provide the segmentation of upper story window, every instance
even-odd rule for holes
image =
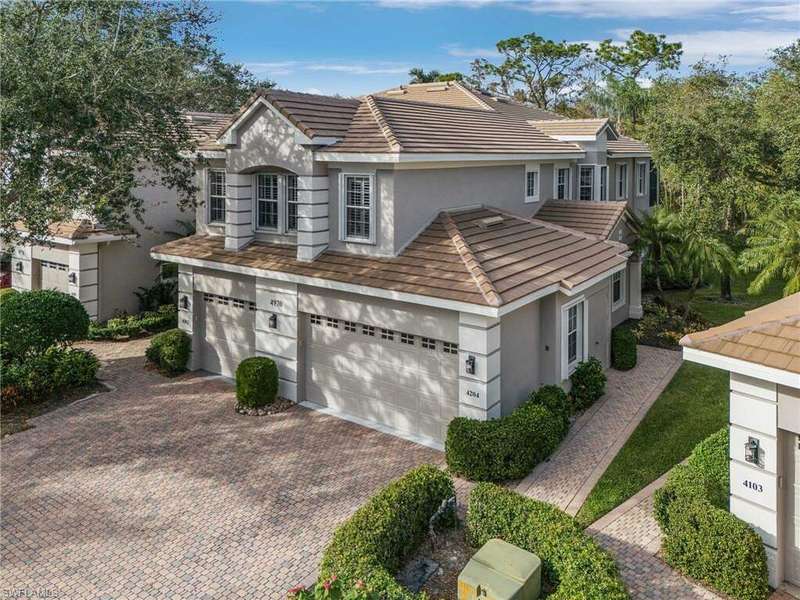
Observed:
[[[370,174],[366,175],[343,174],[341,180],[340,203],[340,237],[345,241],[374,243],[375,237],[374,176]]]
[[[286,229],[290,232],[297,232],[298,214],[297,210],[298,202],[298,180],[297,175],[286,175],[286,194],[287,222]]]
[[[608,166],[600,166],[600,178],[599,187],[600,185],[599,193],[599,197],[600,201],[608,201]]]
[[[612,310],[615,310],[625,304],[625,271],[618,271],[612,275],[611,281],[612,295]]]
[[[627,164],[622,164],[618,165],[617,170],[617,199],[623,199],[627,198],[628,192],[628,183]]]
[[[539,172],[537,167],[526,167],[526,187],[525,202],[537,202],[539,199]]]
[[[570,168],[566,167],[567,168],[558,168],[556,176],[556,199],[561,200],[565,200],[569,198],[569,190]]]
[[[279,205],[279,176],[275,174],[261,173],[256,176],[256,228],[260,229],[277,230],[279,225],[278,215]]]
[[[637,162],[637,195],[641,196],[645,195],[646,188],[647,174],[647,164],[644,162]]]
[[[581,165],[579,168],[579,199],[585,201],[591,201],[594,197],[594,166]]]
[[[209,223],[225,223],[225,218],[226,174],[224,170],[210,170],[208,176],[208,219]]]

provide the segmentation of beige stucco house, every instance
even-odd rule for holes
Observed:
[[[193,337],[192,367],[232,377],[241,359],[255,355],[271,356],[279,366],[281,395],[309,406],[435,446],[441,446],[449,420],[458,414],[485,420],[510,412],[541,384],[564,381],[579,362],[593,355],[608,365],[610,328],[628,318],[641,316],[639,261],[627,244],[635,237],[637,216],[651,205],[649,152],[642,143],[618,135],[606,119],[574,120],[450,83],[412,85],[355,99],[320,96],[275,90],[260,90],[208,142],[210,164],[197,172],[203,208],[197,210],[197,235],[153,248],[153,258],[179,263],[180,326]]]
[[[730,371],[730,511],[751,525],[762,538],[768,561],[770,585],[776,588],[784,582],[800,588],[800,292],[747,313],[744,317],[706,331],[687,335],[681,341],[684,359]]]

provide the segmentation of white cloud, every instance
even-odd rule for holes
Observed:
[[[466,58],[472,59],[477,58],[495,58],[500,56],[500,53],[494,48],[485,48],[475,47],[467,48],[463,47],[459,44],[448,44],[443,47],[451,57]]]
[[[388,8],[414,10],[420,10],[448,6],[459,6],[469,8],[479,8],[489,5],[509,2],[509,0],[377,0],[376,5],[384,8]]]
[[[714,30],[685,33],[675,33],[668,36],[670,40],[683,42],[683,50],[682,65],[690,65],[702,59],[709,59],[713,60],[721,56],[727,56],[729,65],[736,66],[752,67],[765,64],[773,49],[791,44],[798,36],[796,31],[782,30],[756,30],[740,29],[738,30]]]
[[[534,0],[530,2],[520,3],[519,7],[538,13],[557,14],[584,17],[627,18],[658,18],[681,17],[719,11],[735,3],[730,0],[608,0]]]
[[[323,91],[323,90],[320,89],[315,87],[311,87],[300,90],[304,93],[320,95],[325,95]]]
[[[734,9],[731,14],[738,14],[750,16],[754,21],[777,21],[800,22],[800,3],[796,2],[791,2],[787,4],[780,4],[762,5],[755,7]]]
[[[310,64],[303,67],[304,69],[312,71],[322,71],[346,73],[352,75],[381,75],[404,74],[408,73],[410,66],[387,65],[351,64],[342,64],[322,63],[320,64]]]
[[[258,75],[280,76],[290,74],[298,64],[297,61],[284,61],[282,62],[249,62],[244,65],[250,71]]]

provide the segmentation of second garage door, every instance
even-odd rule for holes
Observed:
[[[40,260],[41,276],[41,289],[49,289],[64,292],[68,292],[68,265],[61,263],[45,260]]]
[[[458,351],[456,343],[408,334],[363,323],[357,323],[320,315],[305,315],[304,320],[306,346],[305,367],[306,376],[305,395],[307,400],[395,430],[440,442],[444,440],[448,423],[457,413],[458,381]]]

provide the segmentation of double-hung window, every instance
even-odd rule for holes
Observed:
[[[647,164],[644,162],[637,162],[637,195],[641,196],[645,195],[647,176]]]
[[[616,310],[625,304],[625,271],[618,271],[612,275],[611,281],[612,299],[612,310]]]
[[[620,164],[617,168],[617,199],[621,200],[627,198],[628,192],[628,183],[627,164]]]
[[[565,200],[569,198],[569,189],[570,169],[568,168],[557,168],[556,185],[556,199],[561,200]]]
[[[278,174],[265,173],[261,173],[256,176],[256,225],[257,229],[277,230],[279,226],[279,192],[280,186]]]
[[[222,170],[210,170],[208,176],[208,217],[209,223],[225,223],[225,218],[226,173]]]
[[[579,199],[583,201],[590,201],[594,199],[594,166],[581,165],[579,168]]]
[[[340,227],[341,238],[345,241],[350,241],[374,243],[375,216],[374,195],[374,177],[370,175],[360,175],[344,174],[341,179],[340,206],[341,210]]]
[[[297,210],[298,204],[298,182],[297,175],[290,174],[286,176],[286,208],[287,212],[286,219],[286,228],[288,232],[297,232],[298,214]]]
[[[586,352],[585,343],[585,326],[584,319],[585,303],[581,300],[567,306],[563,310],[563,363],[564,371],[561,375],[565,378],[568,377],[578,364],[585,359]]]
[[[608,166],[600,166],[599,199],[601,201],[608,201],[608,192],[607,188],[608,184]]]
[[[525,202],[537,202],[539,198],[539,171],[535,168],[526,168],[526,187]]]

